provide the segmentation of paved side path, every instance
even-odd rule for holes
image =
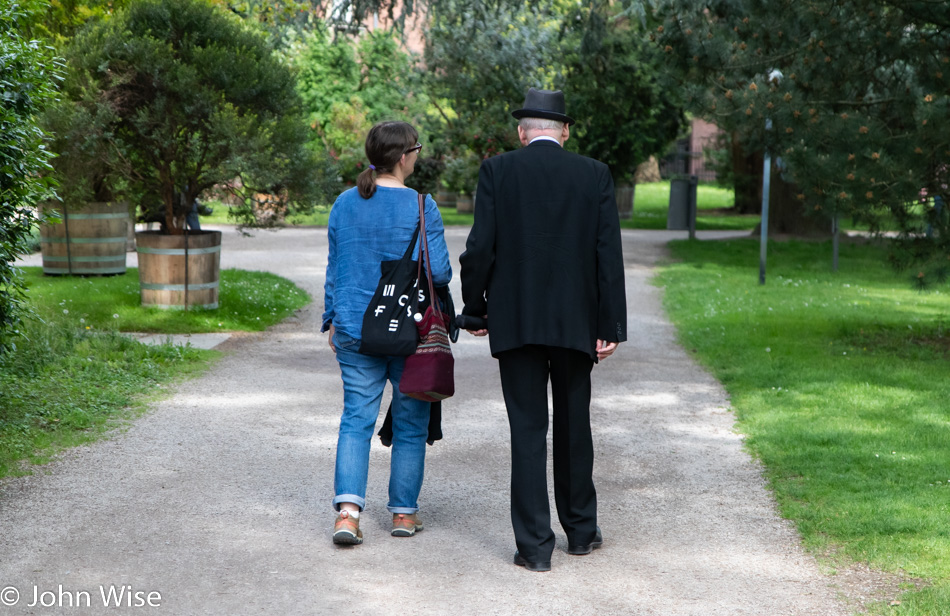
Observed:
[[[391,538],[385,502],[389,450],[373,443],[364,546],[341,550],[330,543],[334,449],[342,397],[338,368],[319,328],[326,249],[325,230],[288,229],[247,238],[226,230],[222,266],[275,271],[311,291],[316,302],[267,333],[236,336],[220,347],[229,353],[204,377],[183,384],[148,414],[111,439],[71,451],[31,476],[0,481],[0,601],[21,593],[20,605],[3,614],[113,614],[117,610],[103,607],[100,588],[133,591],[133,605],[159,592],[161,608],[148,612],[175,615],[296,614],[569,615],[844,615],[830,582],[803,551],[792,528],[777,515],[758,468],[743,451],[723,389],[674,342],[674,331],[661,310],[660,293],[648,281],[668,239],[683,233],[624,231],[631,341],[594,370],[595,400],[592,410],[597,457],[595,468],[605,546],[588,557],[569,557],[560,531],[551,574],[533,574],[511,564],[514,548],[508,513],[508,430],[495,362],[489,357],[487,341],[463,334],[457,346],[457,395],[445,405],[444,440],[429,449],[421,506],[426,530],[412,539]],[[447,231],[451,254],[461,254],[467,229]],[[33,606],[34,587],[51,607]]]

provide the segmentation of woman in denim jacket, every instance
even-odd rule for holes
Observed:
[[[401,395],[399,387],[405,357],[379,357],[360,354],[362,318],[379,281],[381,261],[400,259],[419,221],[417,193],[403,182],[412,173],[421,148],[416,130],[405,122],[383,122],[372,127],[367,136],[365,150],[370,166],[359,175],[356,187],[342,193],[332,207],[328,227],[329,253],[325,286],[325,308],[322,331],[329,331],[329,343],[340,365],[344,387],[344,405],[338,437],[333,506],[338,513],[333,534],[334,543],[352,545],[363,543],[358,514],[364,509],[371,441],[386,381],[391,382],[393,393],[393,430],[388,509],[393,515],[392,536],[411,536],[423,527],[417,515],[417,500],[422,486],[430,404]],[[447,285],[452,275],[441,216],[432,197],[425,197],[425,218],[434,284]],[[418,243],[413,257],[418,258]]]

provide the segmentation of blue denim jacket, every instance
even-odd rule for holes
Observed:
[[[362,318],[379,282],[381,261],[401,259],[419,221],[417,192],[413,189],[378,186],[374,195],[368,200],[361,197],[356,188],[349,189],[338,197],[331,210],[328,227],[329,252],[325,286],[325,309],[321,331],[327,331],[332,321],[337,331],[357,340],[361,339]],[[439,286],[448,284],[452,275],[450,260],[444,236],[443,222],[434,200],[427,194],[425,202],[426,229],[434,283]],[[413,258],[418,259],[420,239],[413,253]]]

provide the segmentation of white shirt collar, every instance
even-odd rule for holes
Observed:
[[[541,135],[534,138],[530,141],[528,145],[530,145],[537,141],[544,140],[553,142],[561,146],[558,140],[552,137],[545,135]]]

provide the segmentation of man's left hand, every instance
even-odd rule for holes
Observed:
[[[603,340],[598,339],[596,342],[596,349],[598,360],[603,360],[612,355],[617,348],[619,343],[613,342],[608,343]]]

